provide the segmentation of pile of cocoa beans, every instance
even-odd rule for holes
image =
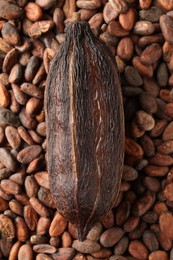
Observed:
[[[173,0],[37,0],[33,1],[23,0],[0,0],[0,151],[0,259],[18,260],[47,260],[51,259],[60,260],[97,260],[101,259],[120,260],[173,260],[173,88]],[[103,220],[92,228],[84,242],[78,242],[76,227],[65,220],[57,211],[50,192],[46,162],[46,133],[44,103],[44,93],[50,62],[65,38],[65,27],[70,20],[74,12],[81,12],[81,20],[88,21],[93,32],[108,45],[116,60],[121,80],[124,106],[126,134],[124,170],[120,193],[115,206]]]

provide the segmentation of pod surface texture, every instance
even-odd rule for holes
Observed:
[[[124,151],[124,117],[123,106],[120,83],[115,62],[107,46],[93,35],[87,22],[80,21],[69,24],[66,30],[66,39],[53,59],[49,71],[45,96],[46,108],[47,140],[48,162],[48,167],[50,186],[51,191],[58,210],[64,217],[77,226],[79,240],[84,240],[87,234],[94,224],[107,214],[114,204],[117,198],[120,187],[123,167]]]

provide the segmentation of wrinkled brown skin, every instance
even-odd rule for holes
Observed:
[[[48,77],[45,99],[46,103],[47,139],[48,161],[48,168],[50,184],[50,188],[58,210],[67,220],[77,225],[79,240],[83,241],[93,225],[109,212],[116,200],[118,195],[122,175],[124,154],[124,117],[120,83],[115,62],[107,46],[94,36],[86,22],[73,22],[66,28],[66,41],[62,44],[61,48],[54,58],[51,65]]]

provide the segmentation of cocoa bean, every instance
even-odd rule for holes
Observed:
[[[159,60],[162,54],[162,50],[160,45],[156,43],[154,43],[145,48],[140,57],[141,62],[145,65],[148,65],[153,64]]]
[[[149,77],[149,78],[153,76],[153,69],[152,65],[146,65],[142,64],[139,57],[137,56],[133,58],[132,62],[133,66],[139,73],[140,74],[144,76]]]
[[[166,15],[162,15],[160,18],[160,25],[163,35],[167,42],[171,43],[172,44],[173,42],[172,37],[173,29],[172,22],[172,18]]]
[[[50,208],[56,208],[55,203],[53,200],[52,195],[48,189],[41,187],[39,190],[38,194],[38,198],[40,201],[41,202],[46,206]]]
[[[114,254],[117,255],[123,255],[126,251],[128,247],[129,241],[128,237],[124,236],[115,246],[114,249]]]
[[[17,158],[18,161],[24,164],[28,164],[29,163],[39,156],[41,152],[42,149],[41,148],[39,145],[31,145],[23,149],[18,153]]]
[[[152,22],[152,23],[159,22],[159,19],[160,17],[163,13],[163,11],[158,8],[154,6],[153,6],[148,9],[147,7],[147,10],[141,10],[139,13],[141,20],[144,20]]]
[[[168,254],[164,251],[158,250],[154,252],[152,252],[149,256],[149,260],[155,260],[159,259],[168,260],[169,258]]]
[[[79,8],[90,9],[98,9],[102,4],[100,0],[90,0],[92,1],[88,0],[90,1],[86,0],[86,1],[79,0],[76,2],[76,6]]]
[[[72,244],[72,239],[70,235],[66,230],[62,235],[62,247],[67,248],[71,246]]]
[[[20,18],[23,13],[22,7],[21,9],[18,5],[17,5],[11,2],[9,2],[5,0],[1,0],[0,3],[0,17],[5,18],[3,19],[11,20]]]
[[[21,246],[18,253],[18,259],[21,260],[25,258],[27,260],[33,260],[33,252],[32,248],[29,244],[25,244]]]
[[[165,141],[172,140],[173,138],[172,132],[173,126],[173,122],[172,122],[168,124],[164,131],[162,136],[162,140]]]
[[[136,14],[134,9],[132,8],[130,8],[126,11],[128,12],[122,13],[119,15],[119,22],[123,29],[127,31],[129,31],[133,29],[135,21],[135,18]]]
[[[33,250],[37,253],[43,253],[54,254],[57,250],[55,247],[48,244],[38,244],[40,245],[35,245],[33,246]]]
[[[135,34],[140,35],[151,35],[154,31],[155,29],[153,25],[150,21],[139,21],[135,23],[134,28],[133,30]]]
[[[161,167],[153,165],[149,165],[145,167],[144,170],[144,171],[148,176],[153,177],[160,176],[164,176],[168,173],[169,169],[169,168],[165,166],[166,167]]]
[[[126,2],[127,1],[121,0],[109,0],[109,1],[112,6],[112,7],[116,12],[121,13],[126,13],[127,9],[128,11],[128,6]]]
[[[51,222],[52,221],[48,218],[44,217],[40,217],[39,221],[38,219],[37,229],[37,233],[38,235],[42,235],[46,234],[49,229]]]
[[[30,175],[32,176],[27,176],[25,180],[25,187],[26,193],[29,198],[34,197],[36,197],[39,189],[39,187],[34,177],[35,176]]]
[[[18,32],[14,26],[9,22],[6,22],[3,26],[1,32],[2,36],[5,41],[11,45],[15,45],[19,44],[20,40],[20,36]]]
[[[113,228],[108,229],[102,233],[102,234],[100,238],[100,242],[102,246],[106,247],[110,247],[114,245],[121,239],[124,234],[124,232],[121,228],[117,227],[111,227]]]
[[[15,219],[16,231],[16,235],[19,241],[23,242],[26,241],[29,236],[29,232],[25,222],[23,218],[19,217],[16,217]]]
[[[73,258],[75,254],[75,250],[72,248],[59,248],[57,253],[53,254],[52,256],[54,260],[59,259],[61,260],[66,259],[73,259]]]
[[[41,19],[43,14],[42,10],[39,5],[35,3],[30,2],[25,6],[24,11],[25,9],[25,14],[26,18],[27,18],[32,21],[35,22]]]
[[[18,132],[22,139],[29,145],[33,145],[34,143],[33,139],[31,137],[27,131],[23,126],[19,126],[21,127],[18,127]]]
[[[153,129],[155,125],[155,122],[153,117],[149,114],[142,110],[138,110],[140,111],[137,111],[136,116],[136,121],[140,128],[145,131],[149,131]]]
[[[32,197],[29,201],[30,201],[31,205],[38,214],[43,217],[49,217],[50,215],[50,213],[48,209],[36,198]]]
[[[149,253],[147,249],[143,243],[137,240],[133,240],[135,241],[131,241],[129,245],[129,248],[128,249],[131,255],[139,259],[148,259],[148,257]]]
[[[117,18],[119,13],[114,9],[112,7],[111,3],[108,2],[104,7],[103,12],[103,17],[106,23],[109,24],[109,22],[110,22]]]
[[[18,103],[22,105],[25,105],[28,99],[27,95],[22,92],[19,87],[19,86],[15,84],[11,84],[13,91],[15,97]]]
[[[26,81],[32,81],[39,67],[40,62],[38,57],[37,56],[33,56],[30,58],[25,70],[25,77]]]
[[[12,68],[10,72],[9,78],[9,82],[12,83],[16,83],[20,82],[20,81],[22,77],[22,68],[21,64],[17,64],[19,63],[15,64]]]
[[[100,248],[102,249],[95,253],[92,253],[92,256],[96,258],[102,258],[100,259],[105,258],[106,258],[110,257],[112,253],[110,249],[106,248]]]
[[[17,259],[18,253],[19,250],[21,246],[21,242],[19,241],[18,241],[14,243],[11,249],[9,256],[9,260],[13,260]]]
[[[12,240],[15,236],[15,228],[14,224],[10,218],[1,214],[0,217],[0,228],[2,236],[10,240]]]
[[[30,238],[30,242],[33,244],[39,244],[37,245],[47,243],[48,241],[47,237],[39,235],[32,235]]]
[[[10,102],[10,98],[8,92],[8,91],[4,85],[2,85],[4,84],[0,82],[0,107],[4,107],[4,108],[8,106]]]
[[[44,21],[39,21],[32,24],[28,32],[29,36],[33,38],[39,38],[42,34],[47,32],[53,28],[54,24],[54,22],[50,20],[46,20]]]
[[[20,121],[16,114],[13,113],[13,112],[8,109],[4,108],[0,108],[0,119],[1,123],[2,123],[13,126],[18,127],[20,125]]]
[[[77,241],[79,240],[74,240],[72,244],[72,247],[79,252],[86,254],[91,254],[99,251],[101,248],[100,244],[97,243],[97,242],[90,240],[86,240],[83,242]]]
[[[132,232],[134,229],[135,231],[135,229],[138,225],[140,220],[139,217],[135,217],[131,216],[133,217],[129,217],[126,222],[125,221],[124,228],[125,232]]]
[[[147,113],[151,114],[156,112],[157,110],[157,104],[155,99],[152,95],[147,92],[142,92],[139,97],[139,101],[141,106]]]
[[[149,250],[151,252],[155,251],[159,249],[159,244],[157,239],[154,233],[155,232],[153,232],[149,230],[145,230],[143,236],[143,241]]]
[[[21,138],[16,128],[12,126],[7,126],[5,130],[5,134],[8,141],[11,147],[16,150],[20,147],[21,143]]]
[[[152,206],[155,200],[155,194],[153,192],[149,192],[149,191],[145,194],[135,202],[132,209],[133,215],[137,217],[141,216],[146,213],[146,211],[150,209]]]
[[[118,37],[123,37],[129,35],[129,31],[123,29],[120,23],[116,21],[111,21],[108,26],[108,32],[112,35]]]
[[[9,202],[9,207],[11,210],[11,211],[20,216],[23,216],[23,206],[16,200],[14,199]]]
[[[30,83],[23,83],[21,86],[21,90],[26,94],[32,97],[34,97],[42,99],[43,97],[43,92],[40,90],[42,89],[40,89],[34,85]]]
[[[136,70],[135,68],[131,66],[127,66],[125,69],[125,78],[130,85],[134,86],[138,87],[136,86],[141,86],[143,83],[142,79],[140,75]]]
[[[58,213],[57,213],[54,218],[50,226],[49,232],[50,236],[58,236],[62,234],[65,230],[67,226],[67,221]]]
[[[133,45],[132,40],[128,37],[123,37],[125,38],[121,39],[117,47],[117,53],[119,57],[123,60],[127,61],[131,59],[133,55]]]

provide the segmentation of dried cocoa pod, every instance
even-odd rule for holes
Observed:
[[[114,205],[118,195],[122,175],[122,171],[124,148],[124,123],[121,92],[119,80],[115,61],[108,49],[101,41],[94,36],[86,22],[74,21],[68,25],[66,32],[66,40],[61,46],[59,51],[55,56],[52,62],[49,72],[45,97],[46,101],[48,162],[48,167],[50,182],[50,188],[59,212],[72,223],[76,223],[78,230],[78,236],[79,240],[84,240],[88,232],[100,218],[107,214]]]

